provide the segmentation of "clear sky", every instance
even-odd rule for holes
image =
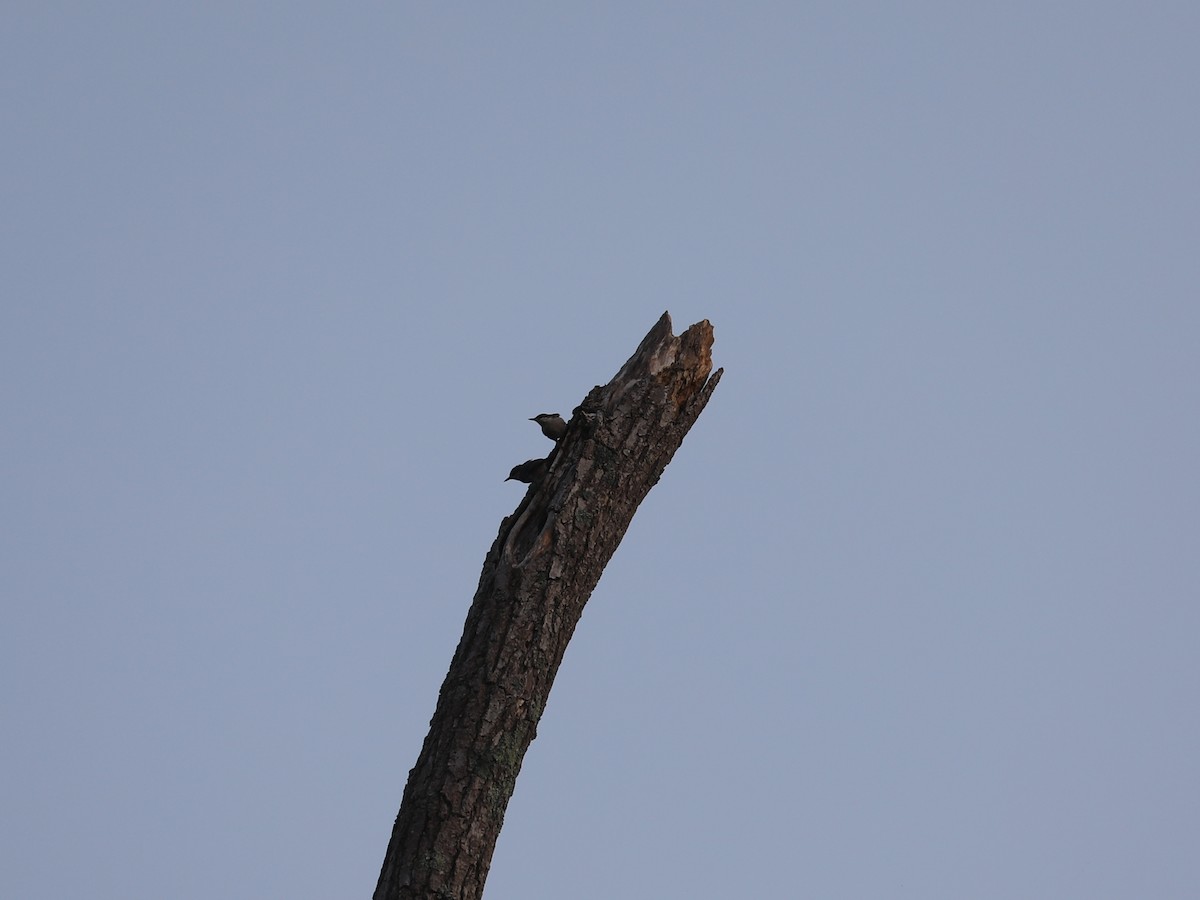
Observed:
[[[502,481],[512,465],[548,449],[529,415],[570,409],[617,370],[665,308],[681,329],[710,318],[725,379],[639,514],[586,609],[517,786],[488,882],[488,900],[750,897],[917,900],[1191,900],[1200,895],[1200,9],[1195,3],[7,3],[0,13],[0,479],[0,896],[7,898],[367,898],[489,545],[524,488]]]

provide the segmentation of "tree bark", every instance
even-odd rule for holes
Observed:
[[[676,337],[665,312],[610,383],[593,389],[571,416],[567,432],[549,456],[546,476],[532,485],[512,516],[505,518],[484,563],[481,578],[417,763],[410,772],[373,900],[446,899],[475,900],[481,896],[504,814],[564,653],[585,605],[642,500],[657,481],[715,389],[723,370],[712,371],[713,328],[705,319]]]

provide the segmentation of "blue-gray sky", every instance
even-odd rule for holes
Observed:
[[[366,898],[489,545],[523,490],[502,480],[512,465],[547,448],[528,416],[570,409],[614,373],[665,308],[682,328],[708,317],[726,378],[641,511],[586,609],[517,786],[487,886],[489,899],[652,897],[1190,899],[1200,895],[1200,476],[1200,124],[1200,8],[1191,3],[310,4],[8,3],[0,14],[2,375],[0,897]]]

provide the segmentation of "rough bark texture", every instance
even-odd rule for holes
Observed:
[[[483,565],[482,576],[417,762],[410,772],[375,894],[375,900],[408,898],[470,900],[480,897],[509,799],[569,641],[585,605],[642,500],[657,481],[716,387],[723,370],[711,371],[712,326],[705,319],[675,337],[666,312],[608,386],[596,386],[574,412],[566,435],[550,455],[548,475],[530,488],[513,515],[505,519]]]

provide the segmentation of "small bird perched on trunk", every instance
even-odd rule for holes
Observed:
[[[538,423],[544,435],[557,442],[565,435],[567,428],[567,424],[559,414],[542,413],[529,420]]]
[[[505,480],[516,480],[520,482],[529,484],[540,480],[545,476],[547,469],[547,459],[531,459],[512,468],[509,476]]]

